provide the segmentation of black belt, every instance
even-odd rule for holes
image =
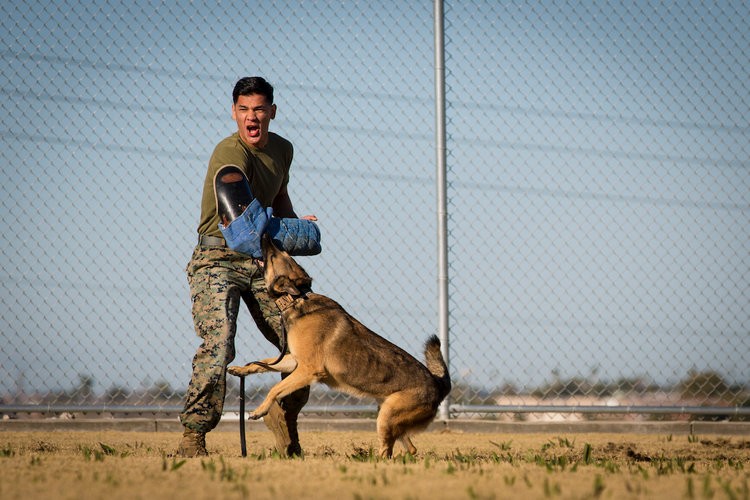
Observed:
[[[199,246],[220,247],[227,247],[226,242],[224,238],[207,235],[199,235],[198,242]]]

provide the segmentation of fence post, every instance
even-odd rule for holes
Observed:
[[[442,346],[442,351],[446,364],[450,369],[449,352],[448,294],[447,223],[447,200],[446,161],[445,72],[443,6],[442,0],[434,0],[435,86],[436,130],[437,209],[438,281],[439,309],[438,313],[439,335]],[[449,394],[441,405],[439,411],[439,418],[444,421],[449,419]]]

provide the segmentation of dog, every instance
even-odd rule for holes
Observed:
[[[425,345],[426,366],[397,346],[370,330],[349,314],[334,300],[311,291],[312,278],[288,253],[276,247],[268,235],[264,235],[261,242],[266,286],[281,312],[282,326],[285,330],[288,353],[240,366],[230,366],[227,371],[237,376],[273,371],[289,374],[271,388],[266,398],[249,416],[255,420],[265,415],[274,401],[313,383],[321,383],[359,397],[370,396],[378,402],[377,430],[380,444],[379,456],[390,459],[397,439],[412,456],[417,452],[409,436],[427,427],[434,418],[439,405],[451,390],[450,376],[440,348],[438,336],[430,336]]]

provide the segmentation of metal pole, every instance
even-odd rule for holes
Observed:
[[[438,313],[439,335],[442,346],[442,351],[446,364],[450,369],[449,356],[448,292],[447,201],[446,158],[445,75],[444,36],[444,13],[442,0],[435,0],[434,7],[435,71],[436,140],[437,200],[438,235],[438,289],[439,309]],[[448,421],[449,415],[449,395],[443,402],[439,410],[439,419]]]
[[[241,454],[242,458],[247,456],[246,440],[245,427],[245,376],[240,376],[240,393],[239,404],[240,408],[239,413],[240,436]]]

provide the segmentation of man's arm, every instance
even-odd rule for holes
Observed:
[[[283,185],[272,204],[273,211],[273,215],[277,217],[288,218],[299,218],[294,211],[291,199],[290,199],[286,185]],[[301,219],[316,221],[319,219],[314,215],[306,215],[301,217]]]
[[[273,201],[272,205],[273,211],[273,215],[277,217],[288,218],[298,218],[293,208],[293,205],[288,193],[287,186],[285,185],[281,187],[279,192]]]

